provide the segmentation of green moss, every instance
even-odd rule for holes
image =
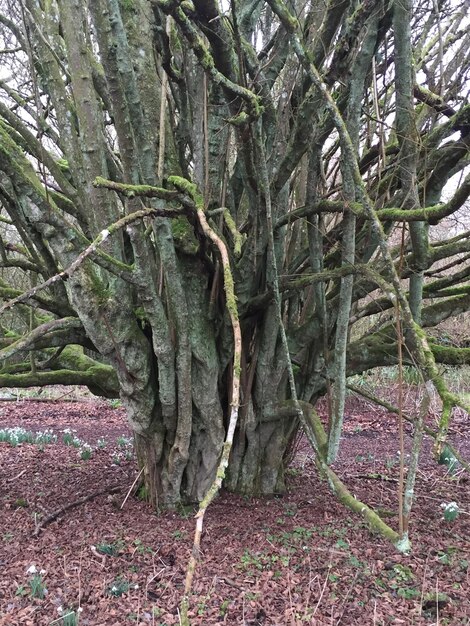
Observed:
[[[135,6],[135,0],[120,0],[119,4],[120,4],[121,9],[128,12],[134,11],[136,7]]]
[[[179,191],[187,195],[195,202],[196,208],[204,210],[204,202],[202,194],[199,191],[196,184],[190,181],[183,177],[173,175],[168,177],[168,182],[172,185]]]
[[[461,348],[439,345],[433,342],[430,347],[437,362],[453,365],[464,365],[470,363],[470,348]]]
[[[271,0],[270,4],[274,12],[278,15],[282,22],[284,26],[288,32],[293,32],[300,29],[300,25],[298,19],[293,15],[289,11],[285,3],[281,0]]]
[[[62,172],[69,172],[70,170],[69,164],[67,159],[61,158],[56,160],[56,163]]]
[[[240,378],[241,374],[241,365],[239,357],[234,363],[234,375],[238,378]]]
[[[244,110],[237,115],[233,117],[227,119],[227,122],[233,125],[233,126],[240,127],[245,126],[250,120],[251,119],[249,115]]]
[[[143,501],[148,501],[149,499],[149,493],[148,489],[145,485],[141,485],[137,492],[137,498]]]
[[[171,225],[173,237],[175,241],[182,249],[182,250],[188,254],[194,254],[198,252],[199,248],[199,243],[194,233],[193,227],[187,218],[183,216],[172,219]]]
[[[146,319],[146,316],[145,311],[143,307],[137,307],[133,312],[137,319],[141,320],[141,321]]]
[[[120,183],[112,183],[112,188],[130,198],[137,196],[150,196],[154,195],[157,196],[159,192],[165,192],[166,190],[149,185],[136,185]],[[96,187],[101,187],[110,188],[110,181],[99,176],[94,179],[93,185]]]
[[[101,306],[109,302],[111,296],[111,292],[108,288],[104,287],[103,283],[97,274],[94,268],[90,267],[88,273],[87,271],[86,278],[88,279],[88,283],[92,291],[96,298],[96,303]]]
[[[234,288],[234,283],[232,274],[230,269],[228,266],[224,266],[224,285],[226,297],[226,304],[227,308],[231,314],[235,318],[233,319],[238,319],[238,311],[235,293]]]
[[[236,224],[233,218],[228,209],[226,209],[223,214],[224,216],[224,220],[232,235],[234,240],[234,253],[237,258],[241,255],[241,249],[244,239],[240,232],[237,229]]]

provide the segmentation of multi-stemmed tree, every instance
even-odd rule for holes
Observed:
[[[401,538],[352,497],[332,469],[340,441],[347,377],[374,367],[402,362],[415,365],[437,390],[444,404],[435,452],[444,444],[453,406],[461,401],[445,388],[435,363],[468,363],[469,349],[453,349],[427,339],[426,329],[469,309],[470,238],[465,230],[465,203],[470,192],[469,162],[470,110],[467,91],[470,57],[467,17],[470,2],[337,0],[326,2],[235,0],[221,4],[215,0],[2,0],[0,18],[0,193],[2,329],[0,387],[84,383],[96,394],[121,398],[127,410],[149,499],[156,505],[175,506],[181,501],[201,501],[227,460],[226,487],[247,494],[270,494],[284,490],[284,470],[292,441],[301,425],[315,449],[318,466],[342,500],[365,514],[395,541]],[[326,430],[314,412],[315,401],[328,393],[330,414]],[[411,503],[405,494],[403,535]]]

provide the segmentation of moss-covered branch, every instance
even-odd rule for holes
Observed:
[[[13,356],[19,352],[24,351],[31,350],[38,339],[51,332],[59,330],[63,330],[70,331],[82,328],[81,321],[77,318],[71,318],[57,319],[48,321],[38,326],[37,326],[26,335],[18,339],[6,347],[0,349],[0,361],[3,361]]]
[[[470,173],[459,186],[457,190],[448,202],[427,207],[412,209],[405,209],[393,207],[376,210],[377,217],[384,222],[418,222],[423,221],[434,224],[451,215],[463,206],[470,194]],[[327,200],[323,199],[311,205],[305,205],[285,214],[277,220],[274,228],[278,229],[299,219],[317,214],[332,213],[342,213],[347,209],[353,212],[356,216],[371,219],[361,202],[346,202],[342,200]]]
[[[303,413],[303,423],[305,432],[316,453],[315,460],[320,473],[326,477],[331,490],[341,503],[354,512],[362,516],[368,523],[372,530],[391,542],[400,552],[408,552],[410,548],[409,542],[401,540],[397,532],[385,523],[378,514],[356,498],[348,489],[335,472],[328,465],[326,460],[327,442],[327,435],[319,417],[312,405],[306,402],[298,401]],[[276,407],[272,407],[267,410],[276,413],[280,416],[296,416],[296,408],[291,400]]]
[[[110,380],[110,370],[114,374],[113,370],[107,366],[97,365],[87,370],[81,371],[64,369],[42,372],[41,371],[15,374],[0,372],[0,388],[26,388],[38,386],[57,385],[81,385],[86,386],[95,393],[109,397],[119,397],[118,384],[112,385],[114,375]]]

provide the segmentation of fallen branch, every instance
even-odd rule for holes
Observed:
[[[27,472],[27,469],[24,469],[18,474],[16,476],[9,479],[5,482],[10,483],[15,481],[18,479]]]
[[[103,494],[111,494],[116,493],[121,490],[121,486],[110,486],[83,497],[65,505],[50,514],[44,519],[37,524],[33,533],[33,537],[37,537],[44,528],[61,515],[72,508],[79,506]]]
[[[359,473],[360,474],[349,475],[349,478],[356,478],[361,479],[386,481],[396,483],[398,482],[398,479],[379,473],[369,473],[365,474]]]

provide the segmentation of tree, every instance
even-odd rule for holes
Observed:
[[[201,501],[214,480],[222,451],[229,459],[226,487],[249,495],[284,491],[284,468],[300,425],[315,448],[318,466],[343,502],[362,510],[330,467],[336,458],[341,435],[347,376],[398,362],[416,366],[436,388],[444,404],[435,451],[439,454],[445,442],[453,405],[466,403],[448,391],[435,363],[469,363],[470,349],[450,348],[427,336],[425,330],[469,309],[470,238],[465,230],[465,204],[470,191],[469,161],[470,111],[466,89],[470,59],[465,17],[469,2],[335,0],[326,3],[243,0],[220,5],[214,0],[23,0],[13,3],[3,0],[0,18],[5,72],[0,82],[0,198],[4,228],[1,245],[3,326],[1,386],[28,386],[61,383],[87,384],[94,393],[122,399],[128,414],[149,499],[154,505],[175,506],[182,501]],[[331,416],[326,433],[313,407],[327,393]],[[6,311],[20,311],[15,326]],[[235,440],[223,445],[229,429]],[[412,503],[404,498],[405,518]]]

